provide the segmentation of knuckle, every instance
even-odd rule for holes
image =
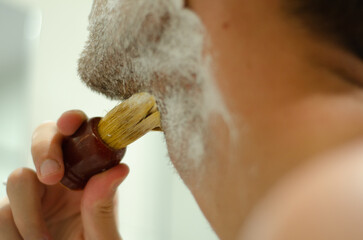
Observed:
[[[32,140],[34,140],[38,138],[40,134],[41,133],[55,127],[56,126],[55,122],[47,121],[49,122],[45,122],[39,125],[34,131],[32,136]]]
[[[103,202],[97,201],[93,202],[89,201],[84,201],[82,205],[83,209],[90,213],[96,218],[103,218],[112,217],[115,212],[115,206],[113,201],[111,200],[109,201],[101,201]]]
[[[108,203],[96,204],[95,208],[95,213],[99,214],[101,216],[109,216],[113,214],[115,209],[113,203],[114,202],[106,202]]]
[[[65,114],[73,114],[81,116],[82,118],[85,117],[86,117],[86,115],[82,110],[76,109],[71,109],[73,110],[66,111]]]
[[[20,168],[15,170],[9,175],[9,176],[7,180],[7,191],[8,195],[11,195],[12,192],[18,188],[27,185],[31,184],[35,182],[37,177],[36,176],[35,172],[33,170],[26,168]]]
[[[49,150],[50,146],[50,141],[45,139],[44,140],[40,140],[40,139],[35,142],[32,143],[31,148],[32,155],[36,157],[40,157],[47,154]]]
[[[42,159],[45,159],[49,157],[57,157],[61,156],[60,146],[62,141],[63,137],[58,131],[56,126],[55,123],[46,123],[47,126],[41,127],[42,129],[33,134],[33,137],[31,145],[31,152],[33,157],[35,161],[36,162]]]
[[[36,143],[37,142],[50,137],[48,136],[52,136],[57,133],[57,127],[55,122],[47,122],[38,126],[34,131],[32,137],[32,142]]]
[[[0,226],[3,226],[13,221],[13,217],[11,209],[9,205],[9,204],[6,205],[0,208]]]

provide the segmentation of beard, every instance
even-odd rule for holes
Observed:
[[[211,59],[206,53],[207,39],[205,30],[199,18],[191,11],[184,8],[182,0],[95,0],[89,19],[89,38],[79,61],[79,75],[84,82],[94,90],[114,99],[125,99],[138,92],[147,92],[155,96],[161,116],[161,123],[166,139],[169,154],[178,171],[186,177],[196,171],[202,171],[206,148],[210,148],[212,137],[209,121],[211,116],[221,115],[225,119],[229,116],[215,83],[211,70]]]

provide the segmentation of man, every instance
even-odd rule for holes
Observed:
[[[178,0],[95,0],[90,17],[90,37],[79,63],[79,75],[92,88],[112,98],[126,98],[136,92],[145,91],[152,93],[157,99],[171,160],[185,183],[189,188],[213,228],[221,239],[241,239],[246,240],[263,239],[280,240],[295,239],[363,239],[361,224],[363,210],[360,203],[363,197],[361,187],[362,177],[363,97],[361,87],[363,80],[362,58],[363,54],[361,18],[363,4],[358,1],[269,0],[251,1],[229,0],[191,0],[184,5]],[[71,135],[87,117],[79,110],[63,113],[58,122],[41,125],[33,135],[32,151],[37,173],[27,169],[16,170],[8,179],[7,189],[9,200],[0,210],[0,234],[6,239],[121,239],[115,224],[113,197],[116,189],[129,172],[127,166],[122,164],[91,179],[83,192],[70,192],[57,185],[63,174],[63,165],[60,144],[63,136]]]

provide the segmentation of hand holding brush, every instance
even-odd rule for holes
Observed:
[[[41,125],[34,132],[32,143],[32,154],[37,171],[25,168],[16,169],[9,177],[7,183],[8,202],[0,203],[0,210],[1,222],[0,227],[1,239],[55,239],[59,240],[80,239],[108,239],[117,240],[121,239],[116,222],[114,198],[117,187],[126,177],[129,171],[127,165],[118,163],[123,155],[126,146],[147,132],[160,126],[159,114],[155,106],[155,100],[149,94],[138,94],[120,104],[102,119],[96,118],[88,120],[84,113],[80,111],[71,111],[64,113],[56,123],[49,122]],[[110,160],[107,156],[111,153],[117,157],[112,165],[102,166]],[[64,184],[74,189],[82,189],[82,191],[70,191],[59,183],[61,179]],[[72,152],[83,156],[79,159],[72,157]],[[71,172],[77,181],[69,177]],[[94,168],[94,165],[99,165],[99,169]],[[109,167],[111,167],[108,171],[104,171]],[[83,161],[92,161],[87,163]],[[67,156],[71,156],[70,160]]]
[[[96,174],[111,168],[119,164],[125,153],[126,147],[128,145],[150,131],[156,129],[160,129],[160,114],[157,109],[154,97],[146,93],[140,93],[134,95],[117,106],[113,109],[103,118],[93,118],[82,124],[76,133],[71,136],[64,139],[62,146],[63,158],[65,169],[64,177],[61,182],[64,186],[74,190],[83,189],[90,177]]]

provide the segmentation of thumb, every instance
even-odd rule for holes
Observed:
[[[96,175],[91,178],[85,187],[81,205],[81,213],[85,239],[98,239],[117,240],[121,239],[117,227],[115,201],[115,196],[117,188],[130,172],[128,166],[124,164],[121,164],[102,173]]]

